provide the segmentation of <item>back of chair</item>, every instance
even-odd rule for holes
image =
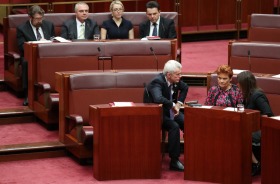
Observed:
[[[76,74],[70,75],[69,80],[69,104],[67,108],[69,108],[69,114],[77,114],[83,117],[84,122],[88,123],[89,117],[89,105],[104,104],[120,101],[126,101],[138,103],[142,103],[143,101],[144,83],[148,83],[152,78],[156,76],[159,72],[155,71],[132,71],[130,72],[114,72],[92,73],[86,73]]]
[[[249,25],[248,36],[248,40],[252,41],[256,41],[275,42],[280,42],[280,15],[272,14],[252,14],[249,18]]]

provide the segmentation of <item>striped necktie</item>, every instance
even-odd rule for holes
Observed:
[[[42,38],[42,37],[39,31],[39,28],[36,28],[37,41],[41,40]]]

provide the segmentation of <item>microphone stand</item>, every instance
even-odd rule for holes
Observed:
[[[151,47],[150,46],[150,50],[153,54],[155,58],[156,62],[157,65],[156,66],[158,72],[158,60],[157,56],[156,56],[153,48]]]

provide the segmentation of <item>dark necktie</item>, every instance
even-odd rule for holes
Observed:
[[[36,28],[37,39],[38,41],[42,39],[42,37],[39,31],[39,28]]]
[[[173,87],[171,83],[169,87],[170,93],[170,100],[173,104],[173,100],[172,89]],[[174,118],[174,116],[173,107],[170,111],[170,119],[173,120]]]
[[[152,36],[157,36],[157,23],[153,23],[154,29],[153,28]]]

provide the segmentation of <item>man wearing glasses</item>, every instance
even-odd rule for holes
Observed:
[[[180,112],[180,108],[183,104],[187,95],[188,89],[188,85],[180,80],[181,74],[182,65],[175,60],[170,60],[166,62],[162,73],[158,74],[145,88],[144,93],[144,103],[153,103],[162,104],[163,110],[163,121],[162,128],[168,131],[168,147],[169,157],[171,158],[170,167],[171,170],[184,171],[184,165],[179,161],[180,151],[180,129],[184,131],[184,116],[182,112]]]
[[[23,87],[24,95],[24,100],[23,105],[26,106],[28,105],[27,90],[28,86],[27,71],[28,66],[27,65],[27,61],[24,60],[24,42],[32,41],[49,40],[50,40],[50,38],[55,36],[54,26],[53,23],[49,22],[50,21],[43,20],[45,11],[40,7],[41,6],[35,5],[28,9],[29,20],[22,24],[17,27],[17,37],[18,47],[20,52],[21,58]]]
[[[147,36],[157,36],[161,38],[176,38],[176,31],[174,21],[170,19],[165,18],[161,16],[160,15],[160,5],[155,1],[149,1],[146,5],[146,13],[148,20],[140,24],[139,29],[139,38],[143,38]]]
[[[98,34],[100,34],[99,27],[96,22],[88,18],[89,14],[89,7],[86,3],[82,2],[78,2],[75,6],[75,14],[77,16],[73,19],[68,20],[64,22],[61,30],[61,37],[71,40],[80,39],[93,39],[93,35]]]

